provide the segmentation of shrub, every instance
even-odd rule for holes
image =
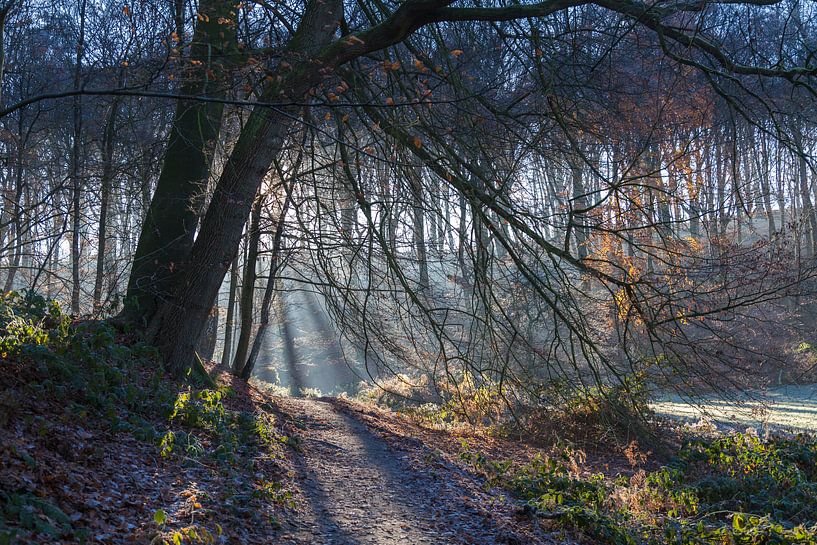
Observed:
[[[581,452],[571,447],[559,447],[550,456],[538,456],[522,466],[506,461],[492,461],[466,447],[460,457],[485,476],[488,485],[506,487],[537,513],[545,513],[559,525],[588,535],[599,542],[613,544],[767,544],[817,544],[817,441],[813,437],[773,438],[766,443],[753,434],[734,434],[709,440],[694,440],[685,445],[671,464],[649,472],[640,471],[631,476],[608,477],[600,473],[583,474],[580,467],[583,462]]]

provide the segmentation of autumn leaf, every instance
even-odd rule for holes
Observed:
[[[460,49],[455,49],[450,52],[451,55],[456,58],[460,57],[464,52]]]
[[[413,140],[413,143],[416,148],[419,149],[422,147],[422,141],[419,137],[415,136]]]
[[[153,518],[155,523],[160,526],[164,525],[167,520],[167,516],[166,512],[162,509],[158,509],[154,514]]]
[[[387,105],[392,106],[396,103],[392,97],[388,97],[385,102],[386,102]]]
[[[122,13],[126,16],[130,16],[130,10],[128,5],[125,5],[122,9]]]

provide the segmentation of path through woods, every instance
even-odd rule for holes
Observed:
[[[280,403],[301,430],[301,455],[296,465],[303,498],[297,498],[300,517],[285,524],[281,542],[287,544],[365,545],[380,544],[497,544],[546,543],[546,537],[530,535],[530,521],[526,521],[528,530],[520,530],[514,522],[515,506],[500,496],[488,496],[473,479],[450,463],[434,459],[431,452],[422,453],[423,446],[416,440],[387,441],[336,402],[326,400],[284,399]]]

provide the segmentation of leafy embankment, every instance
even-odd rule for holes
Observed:
[[[491,459],[466,446],[460,458],[485,477],[489,485],[506,488],[525,501],[530,512],[550,521],[553,525],[585,536],[596,542],[618,545],[644,544],[817,544],[817,439],[805,436],[762,440],[752,433],[730,435],[689,441],[667,465],[651,471],[640,470],[628,476],[609,477],[604,474],[583,472],[583,453],[568,447],[557,448],[549,455],[541,455],[524,464]]]
[[[288,469],[285,445],[288,441],[267,398],[243,384],[226,385],[226,374],[216,389],[201,389],[164,375],[152,348],[116,334],[113,329],[101,322],[72,323],[57,304],[31,294],[6,293],[0,299],[0,543],[123,543],[135,540],[148,543],[216,543],[220,534],[246,542],[268,539],[278,527],[278,518],[291,499],[282,484]]]

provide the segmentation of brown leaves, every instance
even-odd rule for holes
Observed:
[[[401,62],[397,61],[384,60],[382,64],[382,68],[385,73],[393,72],[399,70],[401,67]]]
[[[364,45],[365,43],[364,41],[356,36],[352,35],[350,35],[343,41],[350,46],[355,45]]]

